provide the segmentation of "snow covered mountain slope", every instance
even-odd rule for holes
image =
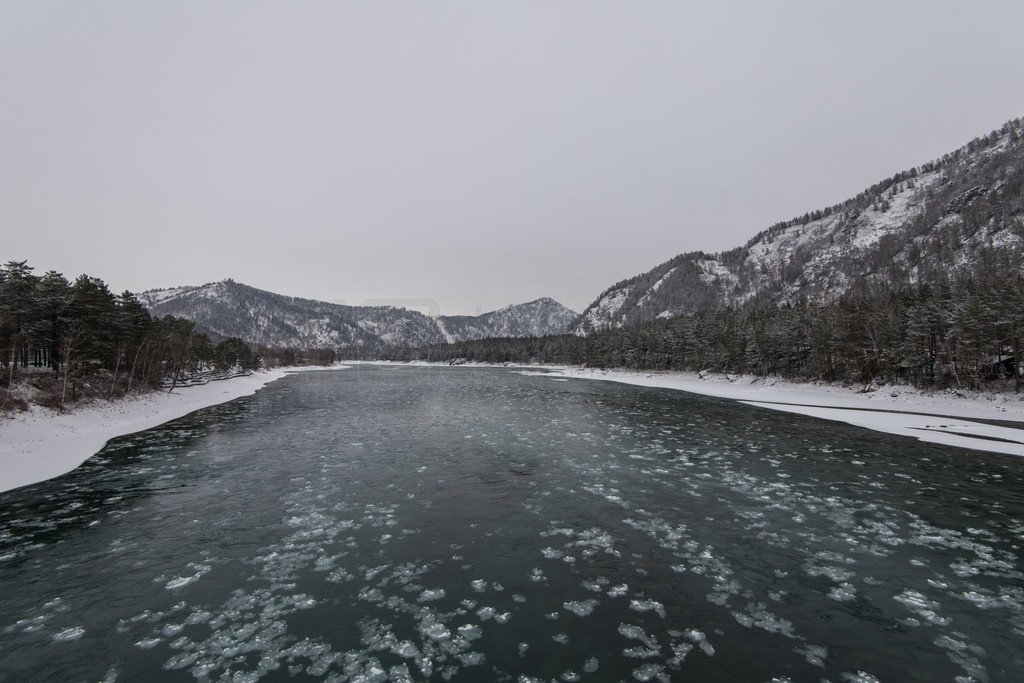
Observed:
[[[193,320],[198,329],[216,338],[237,337],[270,347],[333,348],[415,346],[500,336],[527,336],[563,333],[578,314],[547,298],[474,317],[458,316],[431,317],[416,311],[384,306],[356,307],[286,296],[254,288],[229,279],[211,284],[147,291],[137,296],[154,316],[173,315]]]
[[[552,299],[546,297],[531,302],[507,307],[477,316],[443,316],[437,320],[444,325],[454,338],[460,341],[496,337],[511,337],[540,336],[564,333],[578,315]]]
[[[843,296],[908,285],[940,282],[956,274],[1003,268],[1020,272],[1024,258],[1024,120],[1018,119],[940,159],[906,171],[878,183],[848,201],[767,228],[742,246],[717,254],[694,252],[681,254],[655,268],[606,289],[574,322],[570,331],[581,334],[717,307],[793,303],[803,298],[816,303],[832,302]]]

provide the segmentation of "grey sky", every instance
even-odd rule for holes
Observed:
[[[549,295],[580,311],[606,287],[685,251],[732,248],[774,222],[843,200],[886,176],[942,155],[1024,113],[1024,61],[1020,54],[1023,2],[772,2],[724,3],[563,1],[445,2],[60,2],[0,0],[0,259],[27,259],[38,269],[99,276],[117,291],[209,282],[227,277],[272,291],[319,299],[432,298],[446,314],[474,313]]]

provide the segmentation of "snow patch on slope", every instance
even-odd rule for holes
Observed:
[[[578,336],[582,336],[589,330],[596,330],[609,326],[623,306],[630,293],[629,286],[619,290],[614,290],[603,297],[584,314],[582,324],[576,327],[575,332]]]

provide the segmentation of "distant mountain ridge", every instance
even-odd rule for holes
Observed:
[[[379,348],[433,344],[493,337],[539,336],[563,333],[578,314],[547,297],[476,316],[427,316],[417,311],[385,306],[358,307],[287,296],[258,289],[229,279],[220,282],[147,291],[137,296],[153,316],[173,315],[195,321],[198,330],[217,338],[237,337],[269,347],[344,348]]]
[[[813,303],[828,303],[846,295],[917,284],[937,283],[961,273],[1006,269],[1019,272],[1024,261],[1024,121],[1016,119],[944,157],[881,181],[849,200],[764,229],[741,247],[716,254],[693,252],[681,254],[648,271],[610,286],[589,305],[569,329],[577,335],[713,308],[797,303],[801,298]]]

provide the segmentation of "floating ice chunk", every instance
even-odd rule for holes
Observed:
[[[442,624],[437,622],[433,622],[428,624],[424,624],[421,628],[422,632],[428,637],[434,640],[444,640],[451,637],[449,630]]]
[[[480,652],[463,652],[458,654],[458,658],[461,664],[466,667],[479,665],[483,664],[486,659],[485,654]]]
[[[322,555],[316,558],[314,565],[314,571],[319,571],[321,572],[333,569],[336,561],[336,557]]]
[[[988,674],[985,667],[975,655],[985,658],[987,657],[985,649],[979,645],[968,643],[962,633],[956,632],[952,635],[942,635],[933,640],[934,644],[946,650],[949,658],[963,668],[970,675],[957,677],[957,681],[984,681],[988,679]]]
[[[583,671],[586,673],[593,673],[597,671],[599,667],[599,662],[596,657],[592,657],[585,662],[583,666]]]
[[[705,596],[707,600],[713,604],[724,606],[729,602],[729,594],[724,592],[711,592]]]
[[[779,617],[767,611],[765,602],[755,604],[748,604],[745,612],[732,612],[737,621],[748,628],[755,626],[773,633],[779,633],[791,638],[795,637],[793,624],[787,620]]]
[[[541,569],[537,568],[533,568],[531,571],[530,576],[531,581],[535,582],[539,582],[546,581],[546,577]]]
[[[516,593],[511,596],[513,601],[517,603],[525,603],[528,599],[523,595]]]
[[[737,622],[743,626],[750,629],[753,625],[753,618],[748,614],[736,611],[733,611],[732,613]]]
[[[628,585],[624,583],[613,587],[607,591],[607,595],[611,597],[620,597],[627,594],[628,590]]]
[[[70,627],[64,629],[53,635],[53,640],[61,642],[75,640],[82,637],[86,630],[82,627]]]
[[[564,681],[571,683],[575,683],[581,680],[581,676],[577,673],[571,670],[569,670],[561,674],[560,678]]]
[[[715,650],[702,631],[695,629],[691,629],[684,632],[684,636],[686,637],[698,646],[706,655],[711,656],[715,655]]]
[[[666,616],[666,612],[662,603],[654,600],[643,600],[633,599],[630,603],[630,608],[638,612],[655,611],[660,617],[665,618]]]
[[[854,576],[854,572],[842,568],[831,566],[825,566],[807,565],[805,568],[806,573],[811,576],[824,576],[837,583],[847,581]]]
[[[177,635],[183,630],[184,626],[183,624],[167,624],[161,631],[162,634],[167,637],[172,637]]]
[[[670,666],[676,668],[680,666],[687,656],[692,651],[693,647],[690,643],[672,641],[670,646],[674,656],[665,662]]]
[[[980,569],[976,566],[966,561],[960,561],[962,562],[951,563],[949,566],[958,576],[966,578],[980,574]]]
[[[417,600],[420,602],[436,601],[445,597],[446,592],[442,587],[437,589],[427,589],[421,592]]]
[[[618,631],[621,635],[629,639],[638,640],[644,644],[645,648],[631,648],[624,651],[625,656],[639,657],[644,658],[657,655],[660,651],[660,645],[655,637],[646,633],[642,627],[630,624],[620,623]]]
[[[476,611],[478,617],[481,621],[485,621],[489,619],[494,618],[496,614],[496,610],[494,607],[486,606]]]
[[[468,641],[471,641],[482,637],[483,632],[480,626],[472,624],[466,624],[458,628],[458,633]]]
[[[905,605],[919,616],[934,624],[943,625],[949,624],[951,620],[938,614],[941,604],[935,601],[930,600],[920,592],[911,589],[907,589],[893,598]]]
[[[408,668],[405,664],[393,666],[388,672],[388,677],[385,679],[394,683],[412,683],[414,680]]]
[[[823,646],[807,645],[804,648],[797,647],[793,650],[795,653],[804,655],[807,662],[812,665],[824,668],[824,661],[827,656],[827,647]]]
[[[192,652],[184,652],[173,656],[164,663],[163,667],[169,670],[182,669],[193,665],[199,658],[198,653]]]
[[[420,653],[417,647],[410,640],[404,640],[392,646],[391,650],[398,656],[408,659],[413,659],[419,657]]]
[[[976,590],[962,592],[962,597],[980,609],[987,609],[1006,606],[1003,600],[981,592]]]
[[[479,592],[484,592],[487,588],[488,582],[483,579],[472,580],[471,585],[474,591]]]
[[[851,584],[847,582],[844,582],[832,588],[827,594],[828,597],[837,601],[849,601],[854,599],[856,592],[856,588]]]
[[[660,655],[660,649],[653,649],[643,646],[635,646],[630,648],[624,649],[622,654],[626,657],[641,659],[647,659],[657,657]]]
[[[843,672],[841,675],[842,678],[850,683],[880,683],[880,680],[867,672],[859,671],[856,673]]]
[[[326,581],[334,583],[339,583],[352,580],[356,577],[344,568],[339,567],[335,569],[326,577]]]
[[[570,601],[563,603],[563,607],[567,610],[572,612],[578,616],[582,617],[590,615],[599,603],[599,600],[593,598],[581,601]]]
[[[192,583],[200,578],[201,574],[198,573],[194,575],[178,577],[169,581],[165,585],[165,589],[171,590],[183,587]]]
[[[147,638],[139,641],[135,643],[135,646],[141,649],[151,649],[155,647],[164,640],[160,638]]]
[[[367,582],[373,579],[379,574],[390,567],[389,563],[368,569],[365,571],[364,578]]]
[[[525,642],[520,642],[517,646],[517,650],[518,654],[521,658],[524,657],[529,647],[529,644]]]
[[[503,624],[507,623],[511,616],[511,613],[507,612],[502,613],[494,615],[494,620],[499,624]]]
[[[667,683],[670,679],[665,673],[664,666],[660,664],[646,663],[633,670],[633,677],[637,680],[643,682],[655,680],[664,681]]]
[[[569,637],[567,633],[562,632],[556,634],[552,636],[552,640],[558,643],[563,644],[567,644],[569,641]]]

